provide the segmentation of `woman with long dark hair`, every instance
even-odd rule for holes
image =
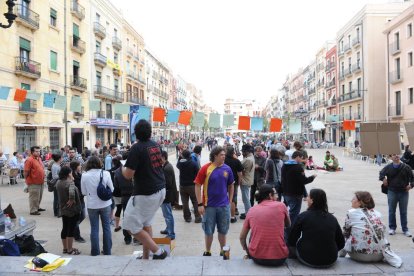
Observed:
[[[342,249],[345,243],[341,228],[336,218],[328,211],[328,207],[326,193],[321,189],[312,189],[309,194],[308,203],[308,210],[300,214],[297,218],[291,230],[288,241],[292,253],[295,253],[300,262],[308,266],[318,268],[324,268],[329,267],[336,262],[338,255],[338,251]]]

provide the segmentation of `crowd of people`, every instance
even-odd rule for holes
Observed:
[[[192,139],[187,143],[183,140],[175,141],[177,164],[171,164],[168,160],[169,155],[160,144],[151,139],[152,127],[146,120],[140,120],[135,127],[137,141],[132,145],[120,149],[115,143],[102,148],[98,142],[93,150],[84,149],[82,155],[74,148],[66,146],[58,153],[42,156],[40,147],[33,146],[22,167],[29,196],[30,215],[38,216],[46,209],[41,208],[44,182],[47,178],[48,190],[54,193],[53,207],[54,215],[62,220],[62,253],[74,255],[82,254],[73,245],[73,241],[87,242],[80,234],[79,226],[88,214],[90,225],[90,255],[111,255],[112,243],[111,223],[115,232],[122,230],[125,245],[134,241],[143,245],[143,259],[164,259],[168,254],[152,240],[152,226],[156,211],[161,209],[165,222],[165,229],[160,232],[173,241],[176,237],[172,209],[178,206],[181,198],[184,222],[201,223],[205,238],[205,249],[202,256],[212,256],[213,235],[217,228],[221,256],[227,243],[226,237],[231,225],[240,219],[244,221],[240,236],[241,247],[246,251],[246,257],[261,265],[276,266],[283,264],[287,258],[296,258],[305,265],[322,268],[332,266],[339,256],[349,255],[351,259],[364,262],[382,261],[385,247],[385,227],[370,192],[364,191],[355,191],[343,228],[329,211],[326,192],[321,189],[313,189],[308,192],[305,185],[314,182],[317,175],[306,176],[305,170],[323,169],[329,171],[341,170],[337,158],[327,150],[322,167],[317,166],[299,141],[292,143],[288,141],[225,139],[222,147],[215,139],[210,137],[201,142]],[[413,171],[395,153],[392,157],[393,162],[381,170],[379,179],[388,193],[389,215],[389,235],[395,235],[397,226],[395,219],[396,205],[400,206],[401,223],[404,236],[411,237],[407,224],[408,191],[414,186]],[[205,143],[209,152],[209,163],[201,164],[201,154]],[[242,201],[244,213],[239,213],[237,199],[240,190]],[[19,154],[15,153],[9,163],[18,163]],[[307,210],[300,213],[303,201],[307,201]],[[100,246],[99,224],[102,224],[102,246]],[[179,170],[177,185],[174,166]],[[45,176],[45,161],[50,173]],[[3,155],[0,151],[0,160],[4,160]]]

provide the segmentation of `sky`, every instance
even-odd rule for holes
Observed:
[[[168,65],[187,82],[192,83],[202,90],[206,104],[222,113],[225,98],[244,99],[256,99],[264,104],[280,89],[288,74],[297,72],[299,68],[307,66],[315,57],[316,52],[329,40],[335,40],[337,32],[367,3],[389,2],[385,0],[293,0],[286,1],[272,0],[112,0],[135,29],[143,36],[147,49]]]

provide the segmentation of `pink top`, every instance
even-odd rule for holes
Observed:
[[[247,229],[251,229],[251,240],[249,246],[249,253],[253,258],[260,259],[283,259],[288,257],[288,249],[284,240],[284,222],[286,217],[288,217],[288,212],[286,207],[282,202],[268,200],[264,200],[258,205],[256,205],[250,209],[246,217],[243,227]]]

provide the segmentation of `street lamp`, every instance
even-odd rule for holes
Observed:
[[[1,23],[0,22],[0,27],[5,28],[9,28],[11,27],[13,22],[17,16],[13,13],[13,8],[15,5],[14,0],[7,0],[6,3],[8,7],[8,12],[6,13],[4,13],[4,15],[8,22],[8,25],[4,25]]]

